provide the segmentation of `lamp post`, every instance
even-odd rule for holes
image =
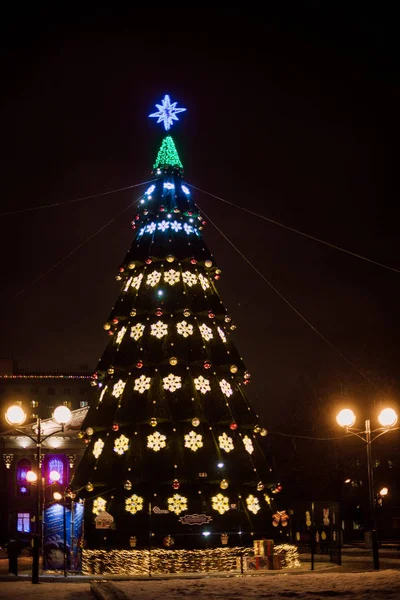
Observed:
[[[338,424],[347,430],[351,434],[361,439],[366,446],[367,458],[369,508],[369,513],[371,532],[371,540],[374,569],[379,570],[379,550],[377,532],[376,513],[373,478],[372,447],[372,442],[389,431],[394,429],[398,417],[396,412],[391,408],[387,408],[381,411],[378,417],[378,420],[382,427],[372,430],[369,418],[365,422],[365,430],[363,431],[353,428],[357,417],[351,409],[346,408],[340,411],[336,417]],[[371,435],[375,433],[375,438]]]
[[[31,470],[27,475],[27,479],[32,483],[37,482],[36,514],[35,515],[35,533],[33,539],[32,584],[39,584],[39,574],[40,550],[42,546],[43,537],[41,508],[42,490],[42,479],[40,470],[41,458],[41,448],[44,441],[56,434],[64,431],[65,427],[71,420],[72,414],[69,408],[63,405],[56,407],[53,413],[53,419],[61,428],[46,435],[42,435],[41,424],[41,419],[37,417],[35,436],[27,434],[25,431],[17,429],[26,421],[26,414],[20,405],[12,405],[6,410],[5,417],[8,423],[16,427],[15,431],[31,439],[36,444],[36,458],[38,470],[38,475]],[[56,472],[49,475],[56,481]]]

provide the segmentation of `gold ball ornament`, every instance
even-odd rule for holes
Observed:
[[[114,278],[118,281],[121,281],[122,279],[123,278],[119,275],[118,275]]]
[[[220,488],[222,489],[226,489],[230,486],[229,485],[228,481],[225,479],[224,479],[220,482]]]
[[[107,373],[112,375],[113,373],[114,375],[114,368],[115,367],[111,366],[107,369]]]
[[[170,263],[174,262],[175,258],[173,255],[168,255],[166,258],[167,262]]]
[[[94,432],[94,429],[92,427],[88,427],[87,429],[86,427],[86,433],[88,436],[92,436]]]
[[[85,437],[85,432],[83,431],[78,431],[77,435],[78,439],[83,439],[84,435]]]
[[[137,313],[135,309],[132,309],[130,312],[130,316],[134,317],[134,315],[135,317]]]
[[[263,438],[264,437],[268,435],[268,430],[266,428],[262,428],[260,432],[260,434]]]
[[[238,372],[238,367],[235,365],[231,365],[230,368],[230,372],[234,374]]]
[[[134,262],[130,262],[128,265],[128,269],[132,270],[135,269],[135,265],[136,266]]]
[[[184,317],[189,317],[191,315],[191,311],[188,309],[184,309],[183,313]]]
[[[150,424],[152,427],[156,427],[158,423],[156,417],[155,419],[154,417],[150,419]]]
[[[107,331],[111,328],[111,327],[110,323],[106,322],[103,326],[103,329]]]
[[[169,360],[169,364],[172,366],[176,366],[178,362],[178,359],[175,357],[171,357]]]
[[[130,480],[126,480],[124,484],[124,488],[127,490],[131,490],[132,486],[132,484]]]
[[[253,430],[256,434],[261,432],[261,427],[259,425],[255,425]]]
[[[262,491],[264,488],[265,487],[262,481],[260,481],[257,485],[257,489],[258,491]]]
[[[200,420],[196,417],[194,418],[193,418],[191,422],[193,427],[198,427],[200,423]]]
[[[212,261],[210,260],[206,260],[205,262],[205,266],[208,268],[210,268],[212,265]]]
[[[88,482],[85,487],[85,488],[88,492],[92,492],[94,489],[94,487],[92,483],[90,482]]]

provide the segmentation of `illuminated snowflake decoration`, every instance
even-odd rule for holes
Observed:
[[[158,230],[164,232],[170,227],[170,223],[164,220],[158,224]]]
[[[129,288],[132,282],[133,278],[134,277],[129,277],[123,289],[124,292],[126,292]]]
[[[140,274],[133,278],[132,281],[131,285],[134,289],[138,290],[141,284],[142,278],[143,278],[143,274],[141,272]]]
[[[131,514],[135,514],[143,509],[143,498],[134,494],[133,495],[125,499],[125,510]]]
[[[114,452],[115,452],[120,455],[124,454],[128,449],[129,447],[129,440],[127,437],[122,434],[119,438],[115,439],[114,444]]]
[[[119,398],[122,394],[126,384],[121,380],[119,380],[115,385],[114,383],[112,394],[114,397]]]
[[[187,510],[188,506],[187,505],[187,498],[184,497],[178,494],[174,494],[172,497],[168,498],[167,503],[168,501],[168,511],[173,512],[178,515],[182,512]]]
[[[251,439],[248,436],[244,436],[242,440],[246,450],[249,454],[252,454],[254,450],[253,443]]]
[[[234,446],[232,438],[230,437],[225,433],[224,433],[218,437],[219,441],[219,447],[223,450],[228,453],[234,449]]]
[[[233,391],[231,385],[224,379],[219,382],[220,387],[222,391],[225,396],[230,397],[233,393]]]
[[[169,95],[165,95],[160,104],[156,104],[158,111],[149,115],[150,118],[158,118],[157,124],[163,122],[165,130],[169,130],[172,125],[174,121],[178,121],[179,119],[176,115],[182,112],[186,111],[186,108],[177,108],[177,102],[171,103]]]
[[[145,329],[145,325],[140,323],[138,323],[131,327],[130,337],[134,338],[136,341],[140,339],[142,337],[144,329]]]
[[[138,391],[139,393],[143,393],[150,388],[150,386],[151,378],[144,375],[142,375],[134,381],[134,391]]]
[[[154,271],[148,275],[146,280],[146,284],[153,287],[158,284],[161,277],[161,273],[157,271]]]
[[[116,337],[116,344],[120,344],[127,330],[127,328],[123,326],[119,331]]]
[[[200,375],[199,377],[194,379],[195,388],[203,394],[207,393],[207,392],[211,391],[211,388],[209,380]]]
[[[197,276],[189,271],[186,271],[182,273],[182,278],[185,284],[186,284],[190,287],[194,286],[197,282]]]
[[[187,186],[183,185],[181,185],[181,188],[182,190],[187,196],[190,195],[190,192]]]
[[[101,403],[102,401],[108,386],[105,386],[101,392],[99,398],[98,402]]]
[[[151,195],[155,189],[155,185],[154,184],[152,185],[146,190],[145,194],[147,195]]]
[[[171,373],[166,377],[163,378],[163,385],[164,389],[169,390],[167,391],[173,392],[180,388],[181,388],[181,378],[180,376],[176,376]]]
[[[201,274],[199,274],[199,278],[201,286],[204,291],[210,288],[210,284],[207,278]]]
[[[212,500],[212,508],[222,515],[230,509],[229,498],[220,493],[210,499]]]
[[[182,230],[182,226],[179,222],[175,220],[176,221],[171,222],[170,225],[172,230],[176,232]]]
[[[153,222],[146,226],[146,232],[152,234],[153,234],[156,229],[156,224]]]
[[[246,499],[246,502],[248,510],[254,514],[257,514],[261,508],[258,498],[254,497],[253,495],[249,495]]]
[[[101,512],[105,511],[107,502],[104,498],[100,497],[97,497],[93,502],[93,506],[92,510],[93,514],[97,515]]]
[[[178,282],[180,278],[180,274],[179,271],[176,271],[172,269],[168,270],[170,271],[164,272],[164,281],[170,285],[172,286],[173,285]]]
[[[143,227],[139,230],[138,230],[137,234],[138,236],[142,236],[145,233],[146,227]]]
[[[199,326],[200,332],[204,340],[205,339],[207,341],[211,340],[213,337],[212,329],[205,324],[203,324]]]
[[[157,452],[161,449],[166,447],[166,436],[157,431],[147,436],[147,447],[151,449],[156,452]]]
[[[227,338],[223,330],[219,327],[217,327],[218,334],[220,335],[221,339],[225,344],[227,340]]]
[[[193,326],[192,324],[188,324],[185,320],[181,322],[177,323],[177,330],[178,334],[183,336],[185,338],[193,334]]]
[[[163,184],[163,187],[166,189],[170,190],[175,189],[175,185],[173,183],[167,182]]]
[[[160,321],[156,323],[151,325],[151,335],[156,337],[159,339],[166,335],[167,335],[168,329],[168,325]]]
[[[193,226],[189,225],[186,222],[183,227],[187,235],[191,234],[194,231]]]
[[[104,447],[104,442],[99,438],[95,443],[93,447],[93,455],[94,455],[96,459],[100,456]]]
[[[190,431],[189,433],[184,436],[185,443],[185,447],[190,449],[194,452],[203,447],[202,435],[198,434],[194,431]]]

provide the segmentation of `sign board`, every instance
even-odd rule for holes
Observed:
[[[182,524],[191,525],[201,525],[206,524],[212,521],[212,517],[204,514],[194,514],[190,515],[186,515],[182,517],[179,518],[179,520]]]

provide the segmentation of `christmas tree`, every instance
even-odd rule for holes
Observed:
[[[139,546],[148,544],[149,529],[153,532],[152,544],[157,545],[172,535],[178,547],[193,547],[202,543],[201,532],[228,533],[232,544],[242,543],[250,532],[265,532],[271,522],[270,495],[274,485],[270,468],[262,448],[267,431],[260,425],[245,392],[250,376],[230,337],[235,327],[219,296],[216,285],[221,273],[203,239],[202,232],[205,222],[183,180],[183,167],[172,138],[168,135],[163,141],[153,168],[154,181],[140,200],[139,209],[133,220],[134,241],[116,275],[121,287],[119,296],[104,327],[110,338],[93,378],[98,391],[82,426],[87,448],[71,485],[86,501],[86,533],[90,544],[95,545],[94,516],[103,510],[111,513],[115,523],[113,545],[127,545],[130,537],[135,536]]]

